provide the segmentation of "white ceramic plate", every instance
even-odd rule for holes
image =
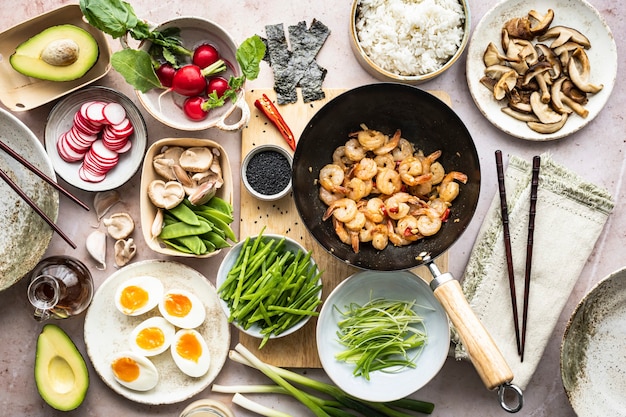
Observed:
[[[0,180],[0,193],[2,200],[0,207],[0,291],[9,287],[18,281],[37,264],[48,247],[54,231],[21,198],[14,190],[2,180]],[[29,128],[18,119],[4,109],[0,109],[0,139],[11,148],[51,178],[56,179],[53,168],[41,143]],[[0,149],[0,166],[20,187],[53,221],[57,220],[59,207],[59,193],[29,170]]]
[[[235,264],[245,242],[245,238],[231,248],[220,265],[216,280],[216,287],[219,289],[226,279],[229,272]],[[263,239],[268,239],[279,240],[285,237],[285,249],[294,253],[300,250],[306,253],[306,249],[292,239],[279,234],[263,234]],[[254,325],[245,330],[236,320],[232,324],[240,331],[250,336],[261,339],[264,337],[261,333],[261,326]],[[277,336],[271,334],[270,339],[273,339],[289,335],[300,329],[310,320],[310,316]],[[219,302],[226,316],[230,316],[230,310],[228,304],[220,298]],[[258,237],[250,237],[252,242]],[[317,296],[321,298],[321,291]]]
[[[583,128],[598,115],[608,100],[614,86],[617,74],[617,54],[616,45],[610,29],[596,9],[584,0],[506,0],[499,3],[486,13],[477,25],[469,43],[466,65],[466,75],[470,92],[481,113],[495,126],[509,135],[523,139],[537,141],[546,141],[565,137]],[[555,11],[552,26],[563,25],[577,29],[588,37],[592,47],[586,51],[591,65],[591,82],[605,86],[598,94],[589,95],[589,102],[585,106],[589,111],[588,118],[583,118],[574,114],[570,116],[563,128],[553,134],[541,134],[530,129],[525,123],[512,118],[501,111],[503,104],[496,101],[490,91],[480,83],[485,68],[482,57],[487,46],[491,41],[500,46],[501,30],[504,23],[511,18],[525,16],[532,8],[541,13],[546,13],[550,7]]]
[[[97,290],[85,317],[84,336],[88,355],[95,369],[105,383],[117,393],[135,402],[153,405],[179,403],[204,390],[216,377],[225,363],[230,345],[230,332],[227,320],[220,308],[215,288],[203,275],[191,268],[179,263],[162,260],[150,260],[130,264],[111,275]],[[211,357],[211,364],[209,370],[204,376],[197,378],[188,377],[176,367],[169,350],[151,359],[159,371],[160,381],[154,389],[144,392],[130,390],[117,383],[110,368],[110,358],[115,353],[129,349],[129,336],[133,328],[148,317],[158,315],[158,308],[143,315],[132,317],[121,314],[114,305],[115,291],[120,284],[131,278],[140,275],[149,275],[160,279],[164,285],[165,291],[176,288],[190,291],[199,297],[205,305],[207,314],[205,322],[197,328],[207,343]]]
[[[351,276],[335,288],[324,303],[318,319],[316,334],[318,352],[323,368],[336,385],[349,394],[361,399],[380,402],[392,401],[408,396],[421,388],[437,374],[445,362],[449,349],[449,328],[447,315],[427,284],[413,273],[405,271],[392,272],[374,271],[364,271]],[[370,380],[353,375],[353,366],[335,358],[336,354],[344,349],[337,339],[338,321],[342,318],[335,306],[342,310],[347,305],[353,302],[361,305],[373,298],[382,298],[406,301],[416,301],[415,311],[424,319],[427,335],[427,344],[417,359],[415,368],[407,368],[395,373],[377,371],[370,374]]]
[[[580,302],[568,322],[561,347],[561,373],[563,385],[573,408],[579,416],[598,417],[623,415],[626,386],[626,267],[613,273],[598,283]]]
[[[147,130],[145,122],[139,110],[128,97],[112,89],[105,87],[96,86],[82,89],[66,97],[54,106],[48,117],[45,129],[45,146],[57,174],[67,182],[83,190],[96,192],[115,189],[127,182],[137,171],[141,165],[147,148]],[[78,172],[81,162],[67,163],[60,157],[57,150],[56,143],[61,134],[69,130],[72,126],[75,113],[79,110],[82,104],[92,100],[99,100],[107,102],[117,102],[125,108],[127,115],[134,127],[134,131],[129,138],[132,143],[132,147],[128,152],[121,154],[117,165],[107,173],[106,177],[103,181],[94,183],[85,181],[79,177]]]

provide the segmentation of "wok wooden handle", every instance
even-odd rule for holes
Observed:
[[[467,301],[457,280],[452,279],[438,285],[434,290],[434,295],[441,303],[458,333],[473,364],[484,384],[489,390],[493,390],[504,384],[512,381],[513,374],[509,366],[492,338],[473,311]]]

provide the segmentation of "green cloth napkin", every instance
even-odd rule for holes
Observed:
[[[502,352],[514,374],[513,383],[523,389],[527,386],[539,362],[564,306],[614,206],[612,196],[605,190],[586,181],[566,168],[554,162],[549,154],[542,154],[541,159],[535,226],[524,361],[521,363],[517,350],[502,227],[499,192],[495,195],[476,239],[462,281],[463,291],[471,306]],[[520,331],[521,336],[525,268],[532,168],[532,163],[512,155],[506,168],[505,179]],[[454,355],[458,359],[469,359],[453,328]]]

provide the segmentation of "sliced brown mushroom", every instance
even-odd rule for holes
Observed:
[[[494,89],[495,86],[498,80],[497,79],[493,79],[487,76],[485,76],[480,79],[480,83],[486,87],[493,93]]]
[[[575,42],[588,49],[591,45],[588,38],[576,29],[560,25],[558,26],[554,26],[547,30],[544,34],[539,37],[539,41],[542,42],[549,39],[554,39],[550,45],[551,48],[557,48],[569,41]]]
[[[485,51],[483,55],[483,61],[486,67],[497,65],[503,65],[507,60],[507,56],[502,55],[494,43],[490,42]]]
[[[525,45],[521,44],[512,38],[509,42],[506,53],[507,61],[510,66],[519,74],[523,74],[527,71],[529,67],[527,61],[522,58],[522,52]]]
[[[540,122],[538,118],[534,114],[530,113],[517,111],[509,106],[501,108],[502,112],[518,120],[525,122]]]
[[[578,103],[583,105],[587,103],[588,101],[587,93],[584,92],[578,89],[570,79],[567,79],[562,86],[562,90],[564,94],[574,101]]]
[[[180,166],[187,171],[194,172],[201,172],[209,170],[213,160],[213,154],[210,148],[201,146],[199,147],[191,147],[186,149],[180,156],[179,161]]]
[[[547,84],[546,80],[544,76],[551,68],[551,66],[548,62],[544,61],[540,61],[535,65],[529,68],[529,71],[524,74],[523,84],[527,84],[534,79],[537,83],[539,87],[541,94],[541,101],[544,103],[550,103],[550,89]]]
[[[117,240],[114,245],[114,254],[115,262],[118,267],[122,267],[129,263],[136,254],[137,248],[133,238],[129,238],[125,240],[121,239]]]
[[[565,95],[562,91],[562,84],[568,79],[565,77],[561,77],[555,81],[551,87],[551,103],[554,110],[561,114],[566,113],[571,113],[571,108],[566,107],[566,106],[563,102],[562,97]]]
[[[517,17],[509,20],[504,24],[503,29],[506,30],[510,37],[529,40],[535,38],[531,30],[531,25],[530,20],[526,17]]]
[[[533,9],[528,13],[531,23],[530,31],[533,36],[539,36],[546,32],[550,26],[554,18],[554,11],[549,8],[545,15],[541,15],[540,13]]]
[[[552,124],[561,121],[562,115],[556,112],[551,108],[549,104],[545,103],[541,99],[541,94],[538,92],[533,92],[530,97],[530,102],[533,112],[543,124]]]
[[[153,180],[148,186],[148,196],[154,205],[159,208],[170,209],[175,207],[182,202],[185,197],[185,192],[182,184],[176,181],[170,181],[166,182],[162,180]]]
[[[539,55],[533,44],[527,40],[518,39],[513,41],[519,49],[518,56],[523,60],[530,66],[535,65],[539,59]]]
[[[496,100],[501,100],[505,98],[508,92],[512,90],[515,86],[517,82],[517,74],[514,70],[510,70],[510,71],[502,75],[495,85],[494,88],[493,93]]]
[[[135,226],[134,222],[132,218],[128,213],[123,212],[119,212],[113,214],[109,217],[103,220],[103,223],[109,236],[116,240],[124,239],[131,235],[134,230]]]
[[[534,45],[540,56],[540,59],[548,63],[551,67],[549,72],[552,80],[556,80],[561,76],[562,72],[562,65],[560,60],[554,50],[548,47],[544,44],[539,43],[539,44]]]
[[[530,103],[530,92],[522,91],[515,89],[510,92],[509,97],[509,107],[514,110],[519,112],[528,113],[532,113],[532,109]]]
[[[568,66],[568,73],[572,82],[576,85],[577,88],[586,93],[598,93],[603,87],[603,85],[599,85],[593,84],[589,81],[591,69],[589,60],[587,55],[582,48],[577,48],[571,55]]]
[[[503,75],[508,72],[511,71],[511,67],[510,67],[506,65],[496,64],[497,65],[492,65],[485,68],[484,72],[486,76],[490,78],[495,80],[499,80],[502,76]]]
[[[554,133],[561,129],[565,124],[568,118],[568,114],[563,114],[558,122],[554,123],[547,123],[527,122],[528,127],[534,131],[539,133],[546,134]]]
[[[156,173],[164,179],[169,181],[176,180],[176,177],[173,171],[173,167],[176,163],[176,161],[172,159],[161,157],[153,159],[153,167]]]

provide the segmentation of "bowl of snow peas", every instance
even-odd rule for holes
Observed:
[[[260,339],[258,348],[262,349],[269,340],[289,335],[300,329],[313,317],[318,316],[318,308],[321,303],[322,287],[321,272],[312,257],[312,253],[294,240],[280,234],[264,234],[262,230],[259,235],[246,237],[230,249],[224,258],[218,270],[216,284],[222,308],[229,320],[236,328],[250,336]]]

